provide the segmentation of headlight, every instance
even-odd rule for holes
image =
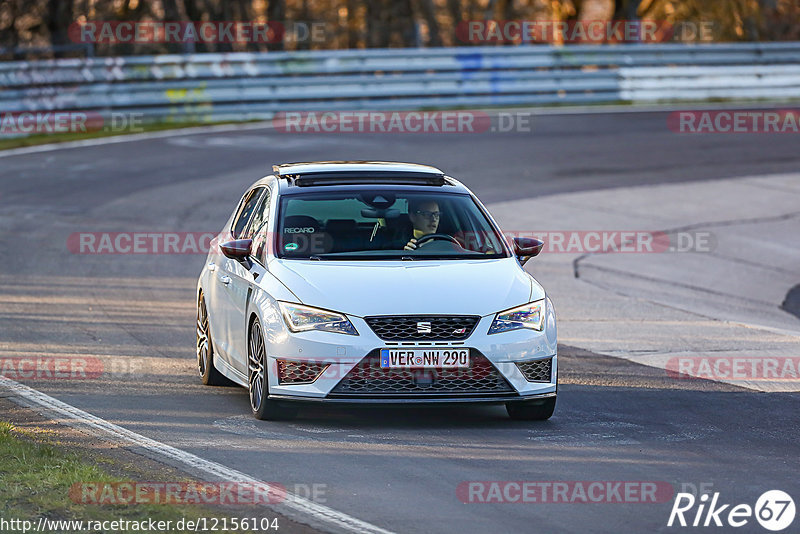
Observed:
[[[545,306],[545,299],[538,301],[504,311],[497,314],[487,334],[492,334],[524,328],[540,331],[544,328]]]
[[[284,302],[278,302],[280,308],[284,319],[290,331],[297,332],[316,330],[354,335],[359,335],[355,328],[345,315],[339,313],[298,304],[292,304]]]

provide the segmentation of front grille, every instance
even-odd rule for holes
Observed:
[[[278,371],[278,381],[280,385],[289,384],[309,384],[314,382],[327,368],[330,364],[308,362],[277,359]]]
[[[515,363],[528,382],[551,382],[552,366],[552,358],[544,359],[518,363]]]
[[[428,396],[435,397],[448,395],[461,397],[503,395],[514,394],[515,390],[497,370],[487,358],[474,350],[471,351],[471,368],[439,369],[388,369],[380,367],[380,351],[376,349],[359,362],[336,386],[329,395],[330,397],[379,396]]]
[[[480,318],[476,316],[420,316],[380,316],[366,317],[365,320],[378,337],[384,340],[438,340],[449,341],[466,339],[472,333]]]

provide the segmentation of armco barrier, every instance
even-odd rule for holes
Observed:
[[[105,116],[113,111],[139,113],[151,120],[182,121],[244,120],[270,118],[277,111],[398,109],[668,101],[722,99],[800,99],[800,42],[783,43],[598,45],[480,47],[171,55],[0,62],[0,112],[89,110]]]

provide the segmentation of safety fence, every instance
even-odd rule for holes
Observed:
[[[776,43],[706,44],[655,44],[476,47],[171,55],[0,62],[0,111],[7,113],[54,111],[86,111],[105,116],[113,112],[137,113],[151,121],[206,121],[266,119],[281,111],[342,110],[385,110],[606,103],[645,103],[665,101],[700,101],[722,99],[761,99],[784,100],[800,98],[800,42]]]

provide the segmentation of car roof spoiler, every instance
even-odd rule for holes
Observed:
[[[444,172],[434,167],[423,165],[389,162],[316,162],[273,165],[273,171],[276,176],[287,179],[289,184],[300,187],[309,186],[334,185],[374,184],[380,183],[387,184],[443,186],[446,182]]]

